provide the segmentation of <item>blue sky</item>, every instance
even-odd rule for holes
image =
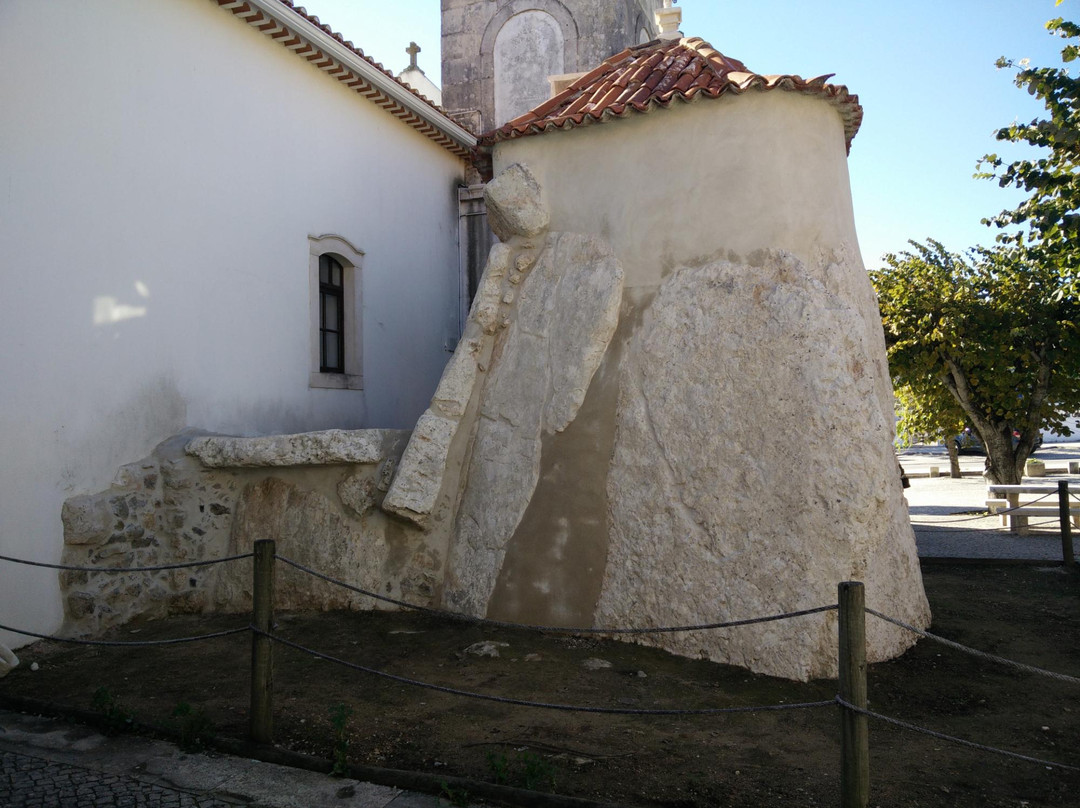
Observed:
[[[806,0],[681,0],[684,34],[701,37],[758,73],[795,73],[807,78],[829,72],[859,96],[865,110],[864,124],[853,144],[849,164],[860,245],[867,268],[878,267],[882,253],[904,249],[908,239],[936,238],[955,251],[993,240],[994,232],[979,222],[1022,198],[990,181],[972,179],[977,159],[987,152],[1009,153],[993,139],[993,131],[1017,119],[1027,121],[1039,115],[1042,105],[1014,86],[1012,72],[995,68],[997,57],[1028,58],[1038,66],[1060,65],[1060,40],[1047,34],[1043,23],[1054,17],[1075,15],[1076,0],[1055,7],[1053,0],[860,0],[813,3]],[[306,0],[305,7],[395,73],[409,62],[404,48],[414,39],[423,49],[418,63],[438,85],[440,0]]]

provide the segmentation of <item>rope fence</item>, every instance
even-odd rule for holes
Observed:
[[[538,632],[583,635],[632,635],[689,632],[737,627],[772,622],[832,611],[838,608],[835,604],[767,616],[731,621],[689,625],[637,628],[559,627],[501,621],[418,605],[379,594],[331,577],[277,554],[276,559],[289,566],[327,582],[373,599],[418,612],[461,622],[497,628],[525,630]]]
[[[0,555],[1,561],[60,570],[108,573],[147,572],[207,566],[252,558],[254,567],[253,610],[250,625],[194,636],[154,640],[100,640],[51,636],[0,624],[1,630],[45,640],[89,646],[138,647],[177,645],[251,633],[253,640],[249,740],[269,745],[273,740],[272,649],[276,644],[357,672],[405,685],[464,698],[515,706],[568,712],[631,716],[707,716],[818,709],[835,705],[841,709],[841,789],[843,806],[867,806],[869,797],[869,753],[867,720],[871,718],[910,731],[977,750],[1066,771],[1080,771],[1079,767],[1038,758],[951,736],[867,709],[865,615],[870,616],[968,655],[1069,684],[1080,684],[1080,677],[1058,673],[988,653],[939,636],[865,606],[862,583],[848,582],[839,584],[837,604],[733,621],[657,627],[568,627],[525,624],[477,617],[407,602],[367,590],[277,555],[273,541],[257,541],[253,552],[216,559],[140,567],[84,567],[36,562]],[[831,700],[786,704],[693,708],[642,708],[568,704],[474,692],[389,673],[312,649],[275,633],[273,619],[274,568],[277,562],[327,583],[402,609],[481,626],[537,632],[577,635],[639,635],[729,629],[837,611],[839,615],[839,693]],[[1062,503],[1067,502],[1064,485],[1060,490]]]
[[[261,632],[251,625],[252,632],[266,637],[285,646],[323,660],[360,672],[406,685],[471,699],[510,705],[569,712],[619,715],[692,716],[807,709],[832,706],[835,700],[801,703],[720,708],[668,709],[654,708],[618,708],[571,705],[536,701],[478,693],[416,680],[354,663],[311,649],[272,633]]]
[[[213,639],[243,633],[250,629],[246,626],[200,635],[186,637],[157,640],[123,641],[96,640],[77,638],[68,638],[42,634],[14,628],[4,625],[0,625],[0,629],[18,634],[56,642],[80,645],[93,646],[120,647],[143,647],[181,644]]]
[[[1038,503],[1055,495],[1056,492],[1049,492],[1043,496],[1024,504],[1009,508],[992,512],[989,509],[974,516],[967,516],[962,518],[949,521],[948,524],[953,524],[984,519],[999,516],[1006,515]],[[915,524],[934,524],[930,522],[919,522],[915,520],[910,520]],[[952,514],[945,514],[942,516],[952,516]]]
[[[906,630],[919,636],[941,644],[963,653],[1007,666],[1024,672],[1038,675],[1072,684],[1080,684],[1080,678],[1064,674],[1057,673],[995,655],[970,647],[923,630],[870,608],[866,608],[866,613],[886,622]]]
[[[117,573],[150,572],[201,567],[214,565],[251,558],[253,553],[246,553],[222,558],[208,560],[174,563],[161,565],[129,567],[93,567],[56,564],[40,562],[0,555],[0,560],[23,565],[66,571],[101,573]]]
[[[1035,764],[1071,771],[1080,771],[1080,767],[1073,766],[1039,758],[1024,755],[995,747],[977,743],[918,726],[907,722],[856,706],[837,696],[835,700],[837,704],[846,709],[865,716],[914,732],[977,750],[996,754]]]

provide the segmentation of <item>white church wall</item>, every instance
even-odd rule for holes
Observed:
[[[410,427],[425,407],[446,361],[445,342],[456,336],[457,304],[456,187],[462,176],[461,161],[207,0],[112,0],[101,2],[10,0],[0,5],[0,334],[0,454],[0,553],[54,563],[61,554],[61,503],[68,497],[105,489],[119,466],[144,456],[162,439],[189,426],[225,433],[260,434],[338,427]],[[309,236],[338,234],[363,252],[363,390],[310,389]],[[48,633],[61,622],[56,572],[0,564],[0,611],[6,624]],[[0,643],[17,646],[26,639],[0,631]]]

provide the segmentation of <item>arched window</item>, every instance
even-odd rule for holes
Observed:
[[[362,293],[361,272],[363,254],[342,237],[333,235],[309,237],[309,272],[311,339],[311,367],[309,387],[362,390]]]

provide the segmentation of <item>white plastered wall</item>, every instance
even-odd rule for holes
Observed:
[[[62,553],[61,503],[72,495],[105,489],[119,466],[146,456],[156,443],[188,426],[233,434],[261,434],[335,427],[411,427],[432,393],[448,356],[444,345],[456,335],[457,292],[456,187],[462,177],[461,161],[207,0],[48,0],[5,0],[0,6],[0,439],[0,553],[54,563]],[[338,234],[363,252],[363,390],[310,389],[309,236]],[[0,623],[42,632],[54,631],[61,619],[56,572],[0,564]],[[0,631],[0,642],[14,647],[26,639]]]
[[[541,184],[548,199],[553,200],[551,230],[600,234],[613,245],[626,272],[626,288],[654,285],[675,265],[716,249],[717,244],[742,257],[760,249],[784,249],[807,261],[820,250],[857,246],[842,123],[836,109],[821,99],[782,91],[768,91],[694,102],[623,119],[504,142],[495,147],[494,174],[519,161],[528,165]]]

